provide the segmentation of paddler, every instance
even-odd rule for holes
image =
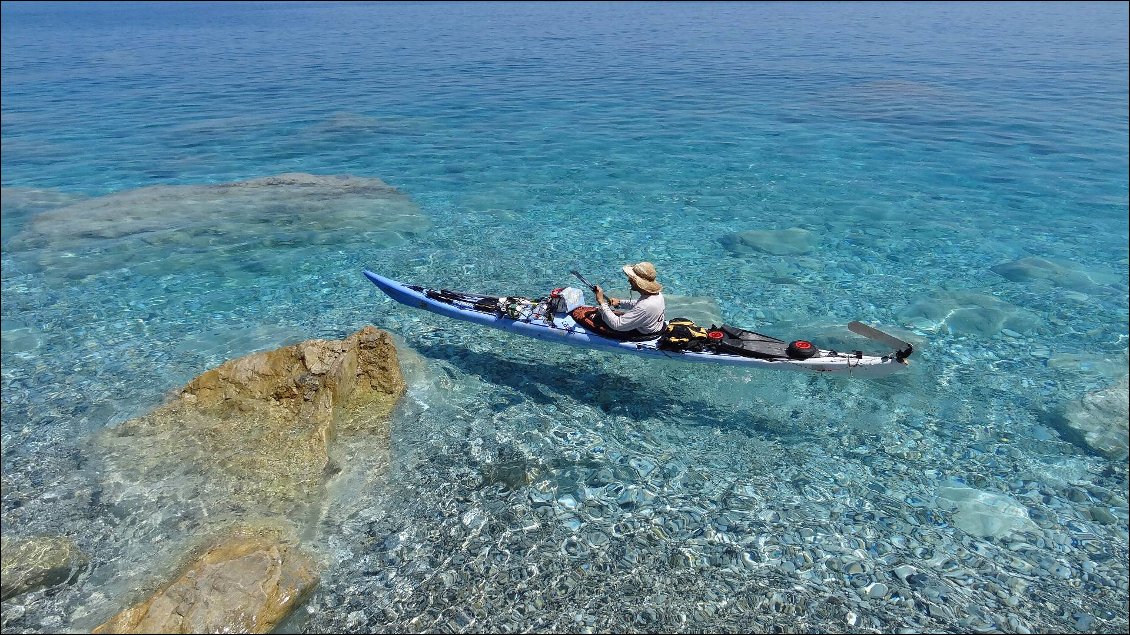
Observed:
[[[622,269],[632,290],[641,295],[638,300],[622,300],[605,296],[602,289],[599,285],[594,286],[599,313],[605,325],[615,331],[621,332],[636,331],[642,334],[657,334],[663,330],[665,325],[665,302],[662,292],[662,285],[656,281],[657,273],[653,264],[649,262],[640,262],[633,265],[624,265]]]

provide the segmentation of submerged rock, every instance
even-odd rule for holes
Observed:
[[[1046,363],[1049,368],[1081,373],[1089,373],[1116,380],[1123,375],[1130,364],[1130,351],[1124,350],[1120,353],[1113,354],[1102,352],[1072,353],[1064,352],[1051,354]]]
[[[941,487],[938,492],[939,505],[952,511],[955,526],[972,535],[999,538],[1011,535],[1020,531],[1038,531],[1038,526],[1029,518],[1026,507],[1007,496],[966,487]]]
[[[2,187],[0,191],[0,207],[4,211],[0,218],[0,239],[6,247],[9,241],[20,232],[31,217],[44,211],[72,204],[84,198],[78,195],[50,190],[8,187]]]
[[[369,248],[400,244],[404,235],[424,230],[430,224],[410,198],[377,178],[292,173],[220,185],[149,186],[82,201],[37,214],[5,247],[52,274],[75,278],[121,268],[157,275],[188,268],[226,274],[247,268],[262,269],[269,259],[251,257],[256,251],[317,245],[339,245],[363,240]]]
[[[1123,376],[1119,382],[1105,389],[1089,393],[1068,406],[1058,428],[1067,438],[1108,458],[1125,461],[1130,453],[1130,376]]]
[[[285,542],[277,532],[244,530],[233,537],[213,544],[177,577],[147,600],[119,613],[106,622],[93,629],[93,633],[220,633],[224,632],[265,633],[272,631],[317,584],[318,578],[315,561],[292,544]]]
[[[782,230],[752,230],[728,234],[719,239],[723,246],[734,255],[741,256],[757,253],[766,253],[774,255],[792,255],[807,254],[814,250],[818,242],[817,235],[807,230],[800,228],[790,228]]]
[[[314,500],[328,477],[338,469],[332,455],[332,441],[338,433],[365,433],[373,436],[373,452],[387,446],[389,414],[405,388],[394,345],[389,334],[369,326],[342,341],[312,340],[275,350],[257,353],[228,362],[199,376],[182,389],[173,401],[144,416],[125,422],[101,437],[111,482],[141,482],[154,489],[159,482],[166,491],[179,487],[214,513],[227,508],[245,513],[249,508],[268,514],[287,513]]]
[[[920,329],[933,331],[946,330],[957,334],[976,335],[987,337],[995,336],[1006,329],[1021,334],[1035,334],[1042,324],[1041,319],[1031,311],[1012,305],[991,295],[968,291],[942,291],[934,297],[922,299],[900,311],[897,316],[902,322]]]
[[[37,537],[19,540],[2,537],[0,541],[0,599],[4,600],[34,590],[66,583],[74,578],[88,564],[88,559],[69,538],[57,537]]]
[[[1021,282],[1046,281],[1055,286],[1085,291],[1116,283],[1119,277],[1111,272],[1085,271],[1072,264],[1059,262],[1037,257],[1027,257],[993,266],[992,271],[1013,282]]]
[[[81,195],[46,189],[10,187],[1,187],[0,192],[0,205],[4,210],[5,216],[11,213],[31,214],[71,204],[86,197]]]
[[[722,325],[724,321],[721,314],[721,309],[713,298],[697,296],[678,296],[665,294],[666,312],[668,319],[675,317],[682,317],[693,320],[697,325],[708,327],[712,325]]]

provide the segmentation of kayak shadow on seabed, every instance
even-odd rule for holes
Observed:
[[[623,416],[635,419],[654,418],[677,420],[683,425],[697,425],[748,432],[755,431],[781,439],[799,434],[793,421],[780,421],[761,412],[755,398],[745,405],[726,404],[722,407],[670,384],[671,369],[657,371],[668,381],[640,381],[611,370],[600,370],[596,364],[580,359],[559,358],[549,362],[529,362],[501,358],[494,354],[476,352],[458,344],[427,342],[414,342],[413,349],[425,358],[443,361],[492,385],[504,386],[519,392],[534,403],[549,405],[555,402],[554,393],[598,408],[606,414]],[[824,378],[811,377],[818,381]]]

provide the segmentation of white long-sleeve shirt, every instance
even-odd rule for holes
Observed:
[[[654,294],[648,294],[635,301],[620,301],[618,308],[627,311],[621,315],[617,315],[608,304],[599,305],[598,309],[605,324],[615,331],[630,331],[634,329],[644,334],[659,333],[664,327],[665,302],[662,293]]]

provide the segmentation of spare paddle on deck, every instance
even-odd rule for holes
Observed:
[[[589,288],[595,293],[596,291],[596,285],[592,284],[588,281],[576,270],[572,270],[570,273],[575,276],[579,279]]]
[[[891,346],[896,349],[896,359],[900,362],[906,363],[905,360],[913,353],[913,348],[911,344],[858,321],[853,321],[847,325],[848,330],[873,340],[878,341]]]

